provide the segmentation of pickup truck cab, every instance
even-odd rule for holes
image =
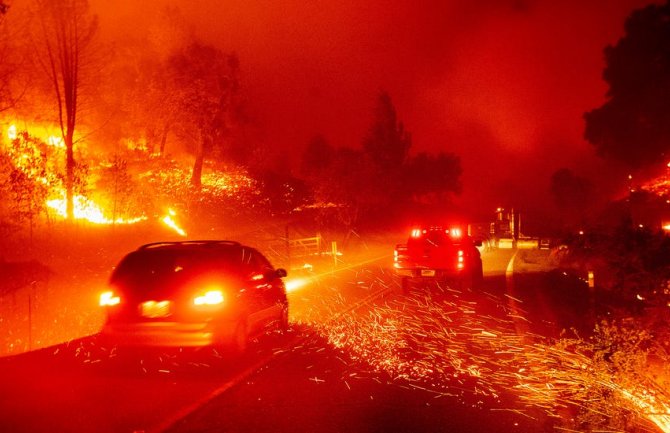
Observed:
[[[401,279],[401,285],[404,292],[408,291],[412,282],[422,282],[435,281],[447,284],[455,283],[462,287],[467,285],[471,288],[479,285],[483,279],[483,270],[481,256],[477,247],[481,246],[481,242],[477,242],[467,235],[461,227],[429,226],[412,230],[406,244],[397,244],[394,253],[394,266],[395,272]]]

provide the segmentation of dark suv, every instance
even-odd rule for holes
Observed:
[[[123,258],[114,271],[110,280],[110,290],[101,295],[100,304],[107,309],[107,319],[101,333],[102,337],[122,345],[159,346],[225,346],[241,352],[245,350],[248,340],[272,328],[285,330],[288,326],[288,304],[285,287],[281,278],[287,276],[284,269],[275,269],[267,259],[255,249],[236,242],[202,240],[204,241],[164,242],[143,245]]]

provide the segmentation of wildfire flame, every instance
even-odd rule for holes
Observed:
[[[81,195],[76,195],[73,197],[74,211],[73,219],[85,220],[95,224],[132,224],[148,219],[144,216],[130,218],[126,218],[118,217],[114,219],[107,217],[99,206],[91,200]],[[66,205],[66,201],[63,197],[57,199],[47,200],[46,204],[50,208],[55,210],[56,214],[64,218],[67,218]]]
[[[176,216],[176,212],[172,209],[168,209],[168,214],[163,217],[161,221],[176,232],[177,233],[182,236],[185,237],[187,236],[186,232],[178,225],[172,217]]]
[[[11,125],[10,125],[7,131],[7,135],[10,140],[15,140],[18,136],[17,127],[13,124]]]
[[[43,138],[46,137],[44,141],[50,146],[60,148],[65,148],[65,142],[61,136],[53,135],[42,135]],[[10,140],[16,140],[19,136],[19,131],[16,124],[10,124],[7,129],[7,138]]]
[[[52,146],[55,147],[61,148],[65,148],[65,144],[63,138],[58,136],[49,136],[47,140],[47,143]]]

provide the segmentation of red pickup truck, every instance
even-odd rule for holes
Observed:
[[[448,284],[454,282],[462,287],[466,285],[472,288],[477,286],[483,281],[483,270],[481,256],[477,247],[481,246],[481,242],[475,241],[465,233],[462,227],[429,226],[412,230],[406,244],[397,244],[394,253],[394,267],[396,275],[400,277],[403,291],[408,291],[412,282],[420,282],[435,281]]]

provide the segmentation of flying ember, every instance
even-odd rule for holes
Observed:
[[[517,333],[511,311],[506,311],[506,317],[473,314],[478,308],[478,303],[468,301],[457,296],[436,300],[421,295],[408,297],[402,302],[390,301],[372,308],[366,316],[350,311],[325,324],[313,323],[335,347],[348,349],[355,359],[363,361],[377,371],[384,371],[419,388],[429,389],[439,395],[467,397],[463,394],[463,383],[471,383],[477,399],[484,397],[500,402],[500,396],[507,392],[514,394],[524,409],[513,409],[530,417],[533,409],[542,409],[548,416],[558,420],[566,418],[564,411],[607,414],[612,417],[625,412],[637,418],[637,424],[651,422],[664,432],[670,432],[670,400],[665,390],[645,377],[629,377],[624,374],[615,374],[593,357],[595,344],[577,337],[551,341],[530,333]],[[594,398],[598,395],[611,396],[607,398]]]

